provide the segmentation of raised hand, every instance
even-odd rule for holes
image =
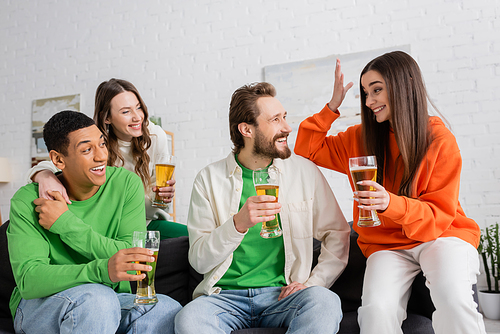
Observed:
[[[328,106],[332,111],[336,111],[339,108],[343,101],[348,90],[353,86],[353,82],[349,82],[345,87],[344,84],[344,75],[341,70],[340,60],[338,58],[336,62],[335,72],[334,89],[332,97],[329,103],[328,102]]]

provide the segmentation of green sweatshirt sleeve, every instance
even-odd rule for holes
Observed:
[[[146,225],[144,195],[144,188],[140,179],[137,175],[130,173],[127,182],[125,189],[114,189],[113,192],[108,192],[111,196],[115,192],[123,191],[126,195],[124,202],[119,204],[120,210],[110,210],[109,205],[119,205],[113,203],[113,199],[103,196],[93,205],[95,206],[91,209],[101,213],[98,219],[107,224],[114,221],[116,223],[111,225],[110,230],[116,229],[113,235],[103,235],[94,231],[92,227],[96,222],[85,222],[68,209],[50,228],[50,232],[58,235],[64,243],[77,252],[91,260],[109,258],[121,249],[127,248],[131,247],[132,235],[134,231],[146,231]]]
[[[64,254],[56,254],[59,264],[51,264],[51,252],[58,253],[49,243],[58,236],[45,233],[37,220],[33,220],[33,209],[23,201],[13,199],[11,203],[10,222],[7,232],[9,254],[17,289],[23,299],[31,299],[44,297],[84,283],[101,283],[112,287],[116,286],[109,278],[107,266],[108,259],[97,259],[84,264],[74,264],[70,258],[65,258]]]

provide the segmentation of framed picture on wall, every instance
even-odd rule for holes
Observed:
[[[73,95],[69,95],[42,99],[33,100],[32,105],[32,128],[31,151],[31,166],[36,166],[40,161],[49,160],[49,153],[43,139],[43,128],[46,122],[56,113],[63,110],[69,110],[80,111],[80,94]]]

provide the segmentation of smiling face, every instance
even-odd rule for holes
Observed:
[[[126,91],[113,97],[110,103],[110,112],[108,117],[104,122],[111,125],[118,139],[129,142],[135,137],[139,137],[143,134],[142,130],[144,118],[144,113],[140,103],[136,96],[133,92]]]
[[[381,123],[388,120],[391,121],[391,112],[389,102],[388,93],[385,81],[380,73],[374,70],[370,70],[364,74],[361,78],[361,82],[362,88],[366,97],[365,105],[370,109],[371,109],[378,123]]]
[[[97,192],[100,186],[104,184],[106,180],[106,163],[108,154],[103,135],[96,125],[92,125],[72,132],[68,134],[69,144],[67,150],[67,156],[57,152],[58,158],[54,164],[63,171],[61,175],[69,195],[71,199],[82,200],[87,199]]]
[[[257,103],[260,113],[257,119],[258,126],[255,127],[255,131],[253,151],[254,155],[273,159],[276,158],[285,159],[291,156],[291,152],[287,143],[287,138],[291,131],[292,131],[286,120],[287,113],[281,103],[276,98],[267,96],[258,99]]]

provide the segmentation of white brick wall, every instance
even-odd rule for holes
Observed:
[[[430,96],[450,123],[462,150],[463,169],[460,199],[466,212],[483,227],[500,219],[500,118],[498,93],[500,89],[500,0],[387,0],[374,2],[365,0],[210,1],[206,0],[132,1],[7,0],[3,2],[0,18],[0,98],[3,120],[0,124],[0,156],[9,157],[13,168],[13,182],[0,185],[0,206],[3,219],[8,217],[9,199],[21,185],[30,160],[31,102],[35,99],[81,93],[83,112],[92,116],[95,89],[99,83],[112,77],[128,79],[138,87],[152,114],[162,117],[165,129],[175,132],[176,153],[180,161],[177,171],[177,203],[178,221],[185,222],[193,179],[198,171],[207,164],[226,156],[231,149],[227,116],[229,100],[233,91],[243,84],[263,80],[263,66],[407,44],[411,44],[411,52],[421,66]],[[347,217],[351,218],[351,196],[345,176],[324,170]]]

